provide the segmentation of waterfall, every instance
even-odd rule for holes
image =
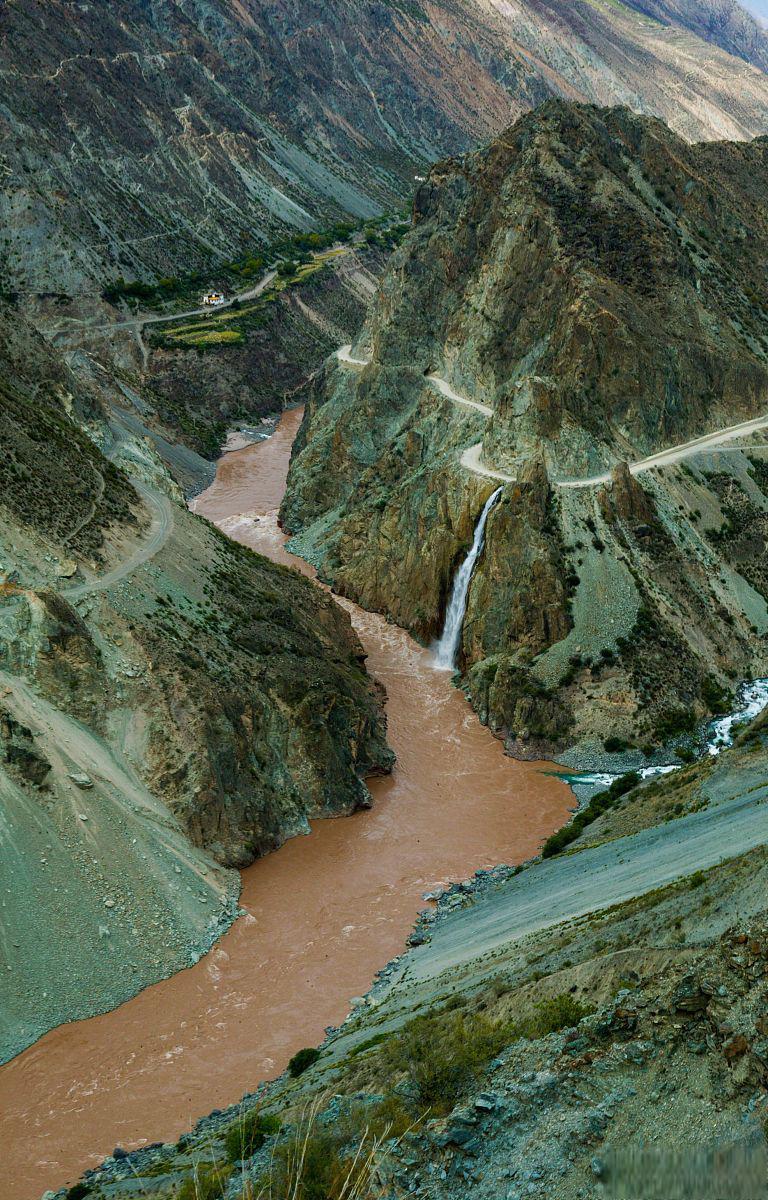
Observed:
[[[469,587],[476,563],[483,549],[487,518],[503,489],[501,485],[493,493],[486,502],[476,526],[472,546],[455,577],[447,610],[444,628],[441,636],[435,647],[435,667],[442,670],[454,670],[462,630]]]

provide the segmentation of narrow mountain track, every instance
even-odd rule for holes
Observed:
[[[768,415],[763,415],[710,433],[666,449],[630,464],[629,471],[634,476],[656,468],[671,466],[701,453],[730,449],[735,450],[744,447],[726,447],[726,443],[768,429]],[[460,466],[480,477],[506,483],[515,482],[515,477],[486,466],[482,460],[483,443],[480,441],[467,448],[460,457]],[[493,410],[489,407],[461,396],[442,378],[433,373],[425,377],[439,393],[454,403],[480,412],[487,417],[493,416]],[[597,475],[574,479],[553,481],[557,487],[576,489],[598,486],[610,482],[610,470]],[[368,367],[370,360],[353,357],[350,344],[342,347],[336,352],[337,361],[346,366],[359,368]]]
[[[141,496],[152,514],[152,521],[148,537],[128,558],[107,573],[94,579],[59,590],[69,600],[79,599],[89,594],[106,590],[131,574],[140,566],[152,559],[166,544],[174,528],[173,505],[168,497],[151,489],[132,478],[131,483]]]

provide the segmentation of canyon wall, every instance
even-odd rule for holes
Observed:
[[[768,233],[761,196],[767,179],[766,141],[688,145],[657,120],[552,100],[475,154],[438,163],[415,197],[412,232],[394,256],[352,353],[370,361],[363,369],[330,360],[307,408],[282,512],[296,545],[340,591],[385,612],[428,641],[440,629],[451,580],[483,503],[496,483],[463,462],[473,446],[483,465],[511,478],[489,518],[485,553],[470,588],[461,655],[466,684],[480,713],[516,745],[558,746],[615,736],[650,746],[709,712],[731,679],[762,670],[766,595],[757,571],[736,548],[752,519],[761,531],[766,502],[761,452],[720,451],[635,478],[619,465],[763,412],[768,388],[768,347],[763,330],[768,297],[761,271]],[[425,377],[435,371],[458,395],[490,409],[490,416],[454,401]],[[731,521],[719,497],[723,472],[734,481],[729,501],[739,515]],[[588,488],[563,488],[562,482],[593,478]]]

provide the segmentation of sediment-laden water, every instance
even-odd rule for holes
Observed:
[[[519,861],[532,855],[545,837],[564,822],[574,801],[566,785],[538,764],[513,760],[476,718],[445,672],[435,671],[431,654],[386,620],[342,600],[368,653],[368,667],[387,687],[390,741],[399,760],[392,778],[372,780],[373,809],[348,818],[315,822],[310,837],[299,837],[243,872],[243,916],[200,964],[146,990],[109,1014],[58,1028],[0,1070],[0,1143],[3,1148],[3,1200],[37,1200],[43,1190],[70,1181],[115,1148],[173,1139],[209,1109],[229,1104],[281,1069],[298,1048],[320,1042],[326,1025],[338,1023],[347,1014],[350,998],[366,990],[375,971],[402,948],[425,891],[497,863]],[[286,552],[276,518],[301,412],[287,411],[273,437],[222,458],[214,484],[194,504],[195,509],[242,543],[310,575],[312,569]]]

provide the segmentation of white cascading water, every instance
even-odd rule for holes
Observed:
[[[440,670],[454,670],[465,614],[468,591],[476,563],[483,549],[487,518],[503,489],[500,485],[491,495],[484,506],[476,527],[471,548],[455,577],[447,610],[443,632],[435,647],[435,667]]]

